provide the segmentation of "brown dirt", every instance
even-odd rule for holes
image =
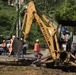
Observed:
[[[76,67],[75,69],[73,68],[70,67],[68,70],[68,68],[64,67],[65,68],[61,67],[63,68],[60,67],[48,68],[46,68],[45,65],[43,65],[40,67],[27,66],[17,65],[17,62],[16,64],[10,63],[3,63],[5,64],[1,63],[0,64],[0,75],[76,75]],[[72,69],[72,72],[69,70],[70,69]],[[73,73],[73,69],[75,70]],[[66,71],[67,69],[67,73]],[[12,66],[12,64],[13,64],[13,65]]]
[[[76,75],[76,73],[74,72],[69,72],[71,71],[66,72],[61,70],[62,69],[55,69],[57,68],[52,69],[50,68],[46,68],[42,66],[43,67],[39,67],[25,66],[16,66],[4,65],[0,65],[0,75]]]

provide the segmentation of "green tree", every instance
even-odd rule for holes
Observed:
[[[15,9],[15,7],[11,7],[7,5],[4,5],[2,1],[0,1],[0,35],[3,35],[7,38],[5,39],[10,38],[10,35],[12,35],[15,27],[16,15],[17,15]]]
[[[54,18],[57,20],[65,20],[76,21],[76,12],[75,14],[76,10],[76,5],[75,0],[65,0],[62,6],[58,9],[56,11],[54,14]]]

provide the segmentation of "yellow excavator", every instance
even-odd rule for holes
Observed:
[[[36,10],[35,5],[33,1],[31,1],[27,4],[25,13],[22,25],[22,32],[24,36],[24,41],[26,42],[27,37],[28,39],[28,35],[30,31],[32,24],[35,18],[35,20],[36,20],[41,31],[43,35],[47,45],[49,49],[49,54],[48,54],[42,58],[42,60],[46,58],[48,59],[42,63],[45,63],[47,67],[57,65],[61,64],[60,63],[64,65],[68,63],[68,64],[72,66],[76,66],[75,60],[76,60],[75,56],[70,52],[64,51],[60,49],[58,41],[56,34],[57,31],[55,27],[54,27],[50,21],[50,19],[49,21],[45,15],[42,15],[40,17]],[[43,18],[44,19],[46,23],[45,24],[41,18]],[[47,22],[48,26],[46,24]]]

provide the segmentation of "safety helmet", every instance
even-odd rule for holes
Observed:
[[[66,32],[66,29],[64,28],[63,27],[61,32]]]
[[[36,42],[39,42],[39,39],[36,39]]]
[[[5,42],[5,40],[2,41]]]
[[[15,38],[15,35],[13,35],[12,38]]]

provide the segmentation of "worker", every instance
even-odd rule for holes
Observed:
[[[8,48],[9,56],[8,54],[9,58],[12,52],[12,44],[11,40],[10,40],[7,47]]]
[[[12,44],[15,38],[15,35],[13,35],[11,41]]]
[[[14,36],[13,34],[12,39],[10,39],[9,44],[8,51],[9,49],[9,58],[12,52],[12,45],[15,38],[15,34]]]
[[[34,53],[35,57],[39,58],[38,57],[38,53],[39,55],[40,51],[39,39],[37,39],[35,44],[34,47]]]
[[[67,45],[67,50],[68,52],[71,51],[71,39],[70,32],[68,31],[66,31],[66,39],[67,43],[66,41]]]
[[[61,37],[62,43],[62,48],[65,52],[67,50],[69,42],[67,41],[69,41],[71,37],[70,34],[68,34],[65,28],[63,30],[62,28],[62,33]]]
[[[6,42],[4,39],[2,45],[4,52],[3,50],[3,55],[6,55],[6,49],[7,51]]]
[[[66,51],[67,46],[66,41],[67,40],[66,37],[67,39],[66,34],[66,29],[64,28],[62,28],[61,33],[61,37],[62,47],[61,45],[62,50]]]
[[[39,39],[37,39],[35,44],[34,47],[34,54],[36,58],[36,60],[31,63],[34,64],[35,64],[41,61],[42,53],[41,55],[40,50]]]

